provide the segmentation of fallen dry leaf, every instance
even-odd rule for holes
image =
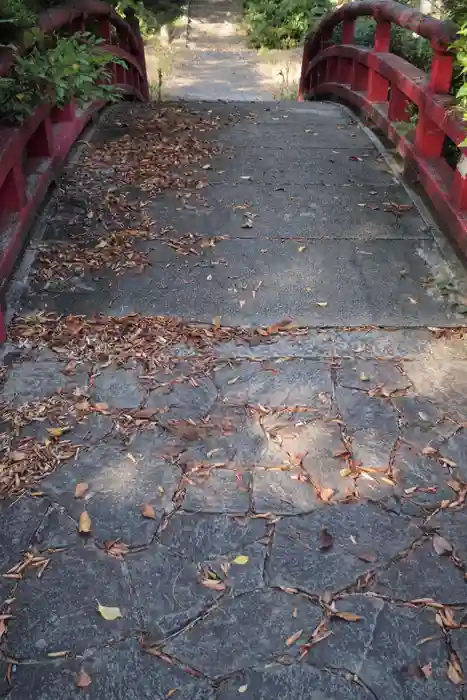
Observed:
[[[432,663],[430,662],[421,667],[421,671],[425,678],[430,678],[432,675]]]
[[[437,454],[438,454],[438,450],[432,446],[430,445],[426,445],[422,450],[422,454],[426,456],[433,456]]]
[[[318,495],[318,497],[324,502],[329,502],[332,497],[334,494],[334,490],[331,488],[326,488],[319,490]]]
[[[319,546],[320,550],[324,551],[330,549],[333,545],[333,537],[326,528],[323,528],[319,535]]]
[[[211,579],[207,578],[201,580],[201,585],[212,590],[221,591],[225,590],[226,586],[225,582],[217,579]]]
[[[363,561],[368,563],[372,563],[376,561],[377,560],[377,556],[372,552],[371,551],[361,550],[356,553],[356,556]]]
[[[5,621],[2,618],[0,621],[0,641],[7,628],[6,627]]]
[[[444,538],[439,535],[434,535],[433,540],[433,547],[436,553],[441,556],[446,555],[451,553],[453,549],[452,545]]]
[[[64,433],[69,431],[71,429],[67,426],[63,427],[51,428],[47,428],[47,432],[53,437],[57,438],[61,437]]]
[[[103,618],[108,621],[113,621],[123,617],[119,608],[117,607],[109,607],[101,605],[98,601],[98,611]]]
[[[352,622],[357,621],[362,619],[362,617],[353,613],[344,611],[334,610],[333,609],[332,613],[334,616],[350,622]]]
[[[289,647],[293,645],[301,636],[303,632],[303,629],[300,629],[289,637],[286,641],[285,643],[287,647]]]
[[[76,484],[74,497],[78,499],[83,497],[85,495],[89,488],[89,484],[86,482],[82,482],[77,484]]]
[[[78,531],[81,533],[86,534],[90,533],[91,529],[91,519],[87,511],[83,511],[80,516],[79,520]]]
[[[144,518],[146,518],[156,520],[156,514],[154,508],[150,503],[145,503],[141,508],[141,513]]]
[[[456,685],[463,683],[464,677],[462,668],[458,657],[456,653],[451,651],[450,656],[448,661],[447,676],[452,683]]]
[[[82,669],[81,669],[77,677],[76,682],[76,686],[79,688],[85,688],[91,685],[92,681],[92,680],[88,673]]]
[[[244,565],[248,563],[249,559],[250,558],[246,555],[237,555],[239,556],[235,557],[232,563],[239,565]]]

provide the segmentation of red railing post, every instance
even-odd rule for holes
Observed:
[[[434,93],[443,94],[449,94],[452,79],[453,69],[453,57],[446,53],[435,52],[433,56],[430,72],[429,87]]]
[[[387,102],[389,86],[389,81],[383,77],[380,73],[370,67],[368,81],[368,99],[372,102],[378,103]],[[389,52],[391,23],[385,20],[377,20],[373,50],[373,53],[385,53]]]
[[[350,44],[354,44],[355,24],[355,19],[345,19],[343,23],[342,36],[342,45]]]
[[[389,52],[391,35],[391,22],[384,20],[377,20],[374,42],[373,51],[379,53],[385,53]]]
[[[145,100],[149,100],[149,90],[145,57],[144,44],[140,30],[139,22],[134,9],[129,6],[125,11],[125,18],[127,22],[132,29],[137,41],[138,47],[138,52],[137,56],[138,62],[142,70],[143,78],[142,77],[141,92]]]

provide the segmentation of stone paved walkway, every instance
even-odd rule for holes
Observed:
[[[69,170],[41,220],[28,257],[34,261],[28,277],[20,274],[13,289],[22,290],[22,309],[10,325],[10,339],[3,356],[1,500],[1,690],[14,700],[183,698],[187,700],[414,700],[465,699],[464,674],[467,668],[466,515],[467,475],[467,349],[463,325],[465,273],[415,206],[361,126],[339,107],[327,104],[192,104],[184,106],[119,106],[110,111]]]

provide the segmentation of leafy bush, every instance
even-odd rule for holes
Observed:
[[[392,25],[391,30],[391,41],[390,48],[391,52],[405,59],[412,64],[428,72],[432,57],[432,50],[429,43],[426,39],[417,36],[407,30],[396,25]],[[360,45],[369,47],[373,45],[376,26],[375,20],[368,18],[361,18],[356,22],[355,37],[355,42]],[[342,26],[340,25],[335,31],[333,36],[334,40],[339,42],[341,38]]]
[[[119,96],[118,89],[111,85],[102,83],[110,78],[109,65],[116,62],[123,64],[121,60],[110,54],[102,51],[100,47],[103,41],[84,31],[65,38],[49,37],[41,40],[24,56],[17,55],[13,66],[8,75],[0,78],[0,119],[4,122],[20,122],[33,113],[40,104],[47,103],[61,107],[67,104],[74,98],[79,105],[99,99],[112,100]]]
[[[455,93],[457,103],[462,113],[463,118],[467,120],[467,22],[460,29],[458,33],[458,38],[453,47],[456,52],[456,58],[459,68],[457,72],[457,81]],[[467,138],[462,145],[467,146]]]
[[[308,33],[331,7],[330,0],[244,0],[244,16],[250,44],[253,48],[284,49],[296,47],[304,37]]]

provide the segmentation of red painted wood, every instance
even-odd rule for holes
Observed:
[[[467,258],[467,148],[457,169],[453,171],[441,154],[446,136],[458,145],[467,137],[467,124],[459,119],[452,110],[453,99],[449,95],[452,77],[453,57],[448,51],[456,36],[456,27],[450,22],[444,22],[422,14],[391,0],[361,0],[341,7],[326,17],[306,41],[303,53],[300,89],[302,96],[306,85],[309,99],[333,97],[353,106],[390,139],[404,162],[406,172],[416,172],[432,206],[446,230],[463,254]],[[429,76],[403,59],[389,52],[391,24],[401,26],[429,40],[435,51]],[[377,22],[374,45],[370,48],[354,45],[349,39],[354,20],[362,16],[373,17]],[[329,38],[340,23],[346,40],[341,44],[331,44]],[[412,104],[419,110],[416,127],[399,127],[399,122],[410,122]]]
[[[44,104],[18,128],[0,126],[0,343],[5,340],[5,315],[4,300],[7,284],[19,256],[24,248],[31,225],[51,183],[57,178],[72,146],[94,114],[106,104],[102,102],[97,102],[84,108],[78,108],[73,102],[60,109]],[[73,6],[52,9],[40,16],[40,27],[45,34],[57,33],[65,36],[97,26],[99,35],[106,41],[101,50],[110,51],[122,58],[127,63],[127,68],[120,67],[113,71],[112,82],[129,96],[139,100],[147,100],[149,95],[143,43],[135,14],[129,11],[125,21],[114,10],[99,0],[74,0]],[[14,57],[11,51],[3,49],[0,53],[0,75],[6,75],[13,64]]]

